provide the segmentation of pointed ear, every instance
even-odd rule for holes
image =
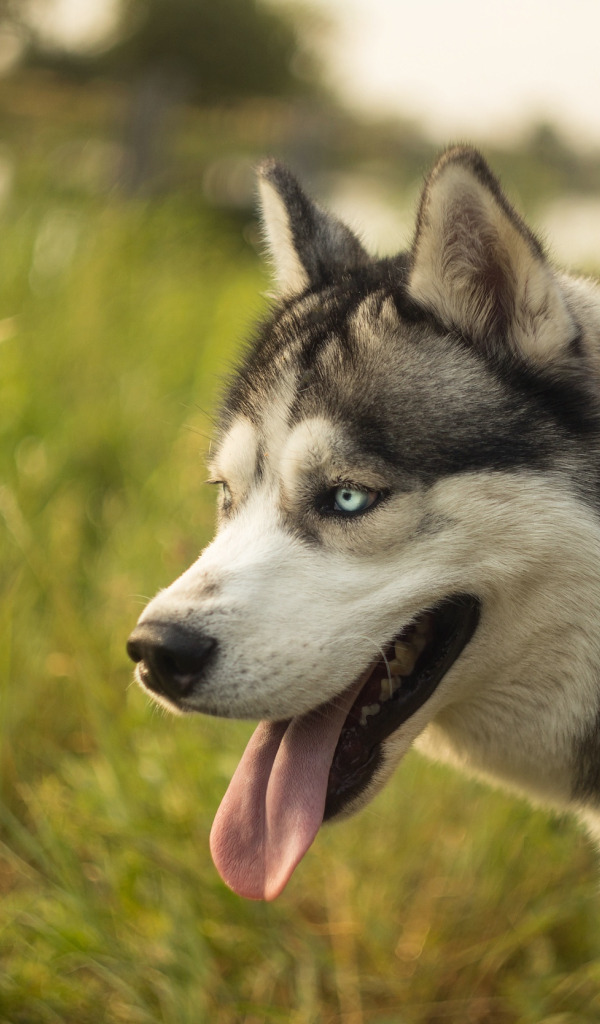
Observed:
[[[577,332],[557,280],[539,242],[507,201],[498,182],[479,153],[467,147],[457,147],[446,152],[434,167],[423,191],[412,252],[408,288],[413,299],[434,313],[447,328],[459,331],[464,337],[490,353],[507,349],[538,365],[544,365],[566,353]]]
[[[307,197],[292,174],[282,165],[270,159],[259,167],[259,190],[265,234],[269,251],[274,264],[279,295],[284,298],[300,293],[310,287],[325,285],[341,274],[369,262],[369,256],[353,233],[333,216],[324,212]]]

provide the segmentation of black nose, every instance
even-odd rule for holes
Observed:
[[[131,659],[140,665],[139,676],[143,684],[155,693],[166,696],[176,703],[188,696],[202,683],[208,660],[215,650],[217,642],[214,638],[186,628],[177,623],[149,621],[138,625],[129,637],[127,651]]]

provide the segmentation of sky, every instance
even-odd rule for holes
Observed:
[[[347,100],[364,110],[380,113],[398,113],[415,118],[438,139],[482,139],[508,135],[535,118],[556,121],[572,140],[600,144],[600,0],[372,0],[310,0],[309,5],[330,15],[333,27],[320,41],[329,78]],[[51,24],[73,41],[103,30],[116,0],[57,0]],[[289,0],[271,0],[272,6],[283,6]]]
[[[560,122],[570,134],[588,136],[600,142],[600,0],[426,0],[319,0],[319,5],[339,16],[338,29],[330,44],[333,79],[356,104],[371,109],[404,111],[421,119],[438,136],[476,133],[479,137],[507,132],[534,117],[548,117]]]

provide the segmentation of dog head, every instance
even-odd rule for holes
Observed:
[[[371,258],[351,231],[308,199],[288,170],[271,161],[261,167],[260,182],[265,231],[277,279],[278,299],[226,395],[211,471],[220,492],[218,534],[196,563],[147,605],[128,643],[139,683],[170,709],[261,720],[214,823],[212,852],[225,880],[244,895],[272,897],[280,892],[324,819],[352,812],[372,798],[417,737],[435,753],[555,799],[566,799],[574,788],[573,747],[597,702],[592,667],[600,663],[596,640],[580,643],[571,635],[597,589],[588,561],[600,544],[598,525],[581,492],[591,485],[597,424],[585,348],[599,333],[595,306],[550,267],[539,243],[513,210],[480,155],[468,148],[448,150],[425,183],[411,252],[381,260]],[[561,713],[567,679],[579,678],[567,715]],[[539,768],[540,743],[551,751]]]

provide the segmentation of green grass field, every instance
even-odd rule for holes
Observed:
[[[1,681],[0,1020],[3,1024],[220,1024],[278,1022],[297,1024],[596,1024],[600,1018],[600,899],[594,853],[577,828],[410,756],[387,791],[357,819],[322,832],[283,896],[271,906],[246,902],[232,895],[218,879],[207,852],[210,823],[250,729],[246,724],[169,717],[157,711],[132,681],[123,645],[146,599],[188,565],[211,534],[213,511],[204,465],[216,396],[249,322],[259,313],[268,280],[235,224],[221,222],[184,197],[142,202],[88,200],[49,190],[15,196],[3,213],[0,258],[0,677]]]

